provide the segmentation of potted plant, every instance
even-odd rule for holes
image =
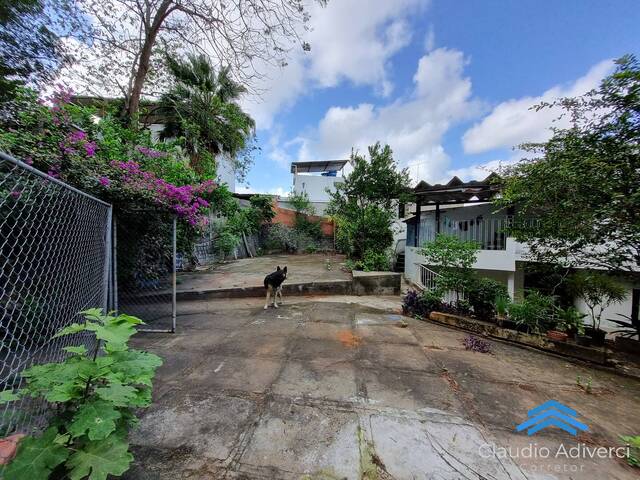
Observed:
[[[565,308],[557,307],[555,314],[557,321],[555,330],[566,333],[568,337],[574,337],[579,344],[590,344],[591,338],[584,335],[585,329],[583,320],[587,315],[582,313],[573,306],[570,306]]]
[[[615,338],[615,346],[616,350],[628,353],[636,354],[640,354],[640,321],[637,319],[633,319],[629,316],[621,314],[616,314],[625,320],[613,319],[609,319],[607,320],[623,328],[611,332],[618,335]]]
[[[623,301],[626,297],[626,291],[623,285],[622,285],[610,276],[599,272],[587,271],[579,271],[570,277],[569,282],[570,290],[580,299],[585,303],[590,312],[591,326],[586,328],[585,332],[587,336],[591,337],[593,344],[599,346],[603,346],[605,340],[606,332],[600,329],[601,319],[603,312],[608,306]]]

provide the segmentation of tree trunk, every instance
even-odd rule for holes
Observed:
[[[164,21],[170,12],[169,7],[173,0],[164,0],[159,7],[157,12],[151,25],[146,28],[144,44],[141,50],[137,69],[134,77],[134,81],[129,96],[126,109],[126,115],[132,127],[137,127],[137,116],[140,104],[141,96],[145,80],[148,73],[152,51],[156,41],[157,35]]]

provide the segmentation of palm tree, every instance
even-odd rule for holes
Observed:
[[[189,55],[184,59],[167,57],[168,67],[175,80],[174,87],[160,98],[160,110],[167,118],[161,138],[179,138],[183,141],[194,168],[203,172],[207,167],[206,163],[212,161],[214,156],[221,153],[227,153],[233,158],[247,147],[254,134],[255,121],[236,103],[247,88],[231,79],[229,67],[224,67],[217,71],[205,55]]]

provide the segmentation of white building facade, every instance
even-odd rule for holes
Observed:
[[[318,215],[323,215],[331,198],[330,194],[336,190],[336,185],[340,183],[344,182],[344,167],[348,164],[348,160],[335,160],[331,161],[292,162],[291,166],[291,172],[293,175],[293,192],[297,194],[307,194],[310,201],[313,205]]]
[[[527,275],[531,260],[527,246],[504,234],[504,230],[512,220],[512,216],[502,212],[495,213],[495,207],[488,201],[496,192],[496,188],[490,179],[480,182],[463,182],[455,178],[446,185],[439,186],[421,185],[429,192],[423,199],[433,198],[435,202],[429,202],[425,205],[417,204],[414,216],[407,220],[407,238],[406,243],[404,273],[407,280],[422,288],[431,288],[437,275],[437,266],[429,265],[426,258],[420,252],[422,246],[427,242],[434,240],[437,233],[453,235],[463,240],[476,241],[480,246],[476,261],[473,267],[481,276],[492,278],[505,284],[511,298],[516,299],[523,297],[525,289],[529,288]],[[609,318],[621,319],[619,314],[631,317],[638,314],[638,301],[640,297],[640,276],[636,279],[620,276],[619,281],[627,288],[627,296],[625,300],[607,307],[603,313],[602,328],[613,329],[615,325],[605,320]],[[583,313],[588,313],[588,309],[582,300],[576,299],[573,304]]]

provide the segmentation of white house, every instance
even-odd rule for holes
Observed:
[[[493,180],[497,177],[493,174],[481,181],[463,182],[455,176],[445,185],[430,185],[423,181],[415,187],[416,206],[412,216],[407,221],[407,232],[404,265],[405,277],[411,282],[423,288],[432,288],[437,274],[437,267],[431,266],[420,252],[421,246],[426,242],[432,241],[438,232],[453,235],[465,240],[474,240],[481,245],[474,268],[483,276],[493,278],[505,284],[512,299],[521,297],[525,289],[532,287],[535,280],[526,265],[531,262],[527,246],[504,234],[504,229],[513,218],[510,212],[496,212],[490,200],[499,193],[499,185]],[[608,307],[601,318],[617,318],[618,313],[637,318],[640,299],[640,279],[632,280],[621,277],[620,281],[628,288],[626,301]],[[588,313],[586,305],[578,300],[574,305],[584,313]],[[603,320],[602,327],[612,327]]]
[[[306,193],[314,207],[318,215],[323,215],[330,200],[330,192],[334,192],[338,183],[344,182],[344,168],[349,160],[334,160],[330,161],[291,162],[291,172],[293,175],[293,192],[299,194]]]

